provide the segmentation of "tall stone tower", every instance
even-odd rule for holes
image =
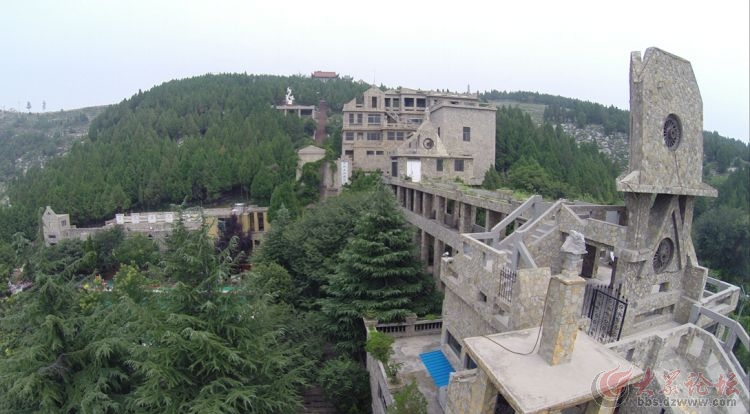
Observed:
[[[623,293],[630,298],[623,334],[657,325],[672,320],[686,323],[691,304],[701,298],[708,270],[698,265],[691,237],[694,202],[696,196],[716,197],[717,191],[702,182],[703,131],[702,99],[690,62],[656,48],[648,48],[642,58],[639,51],[631,54],[630,77],[630,150],[629,171],[617,179],[617,188],[625,194],[628,221],[626,239],[616,252],[618,259],[615,283],[622,283]]]

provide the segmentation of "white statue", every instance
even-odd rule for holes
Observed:
[[[292,91],[290,87],[288,87],[287,86],[285,99],[286,105],[293,105],[294,103],[294,96],[292,95]]]

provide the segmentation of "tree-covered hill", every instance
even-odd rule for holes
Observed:
[[[39,207],[49,205],[58,211],[70,213],[75,223],[80,225],[101,221],[117,212],[160,208],[170,203],[210,204],[228,195],[262,204],[268,203],[274,186],[293,179],[296,165],[296,149],[310,142],[314,129],[314,121],[284,116],[272,107],[282,102],[287,87],[291,87],[299,104],[313,104],[324,98],[334,111],[368,87],[346,78],[324,82],[301,76],[286,77],[265,75],[221,74],[170,81],[109,107],[91,123],[88,138],[72,147],[67,156],[51,160],[42,168],[32,168],[8,186],[11,207],[0,209],[0,234],[7,237],[20,230],[32,238]]]
[[[27,169],[43,165],[50,159],[61,155],[69,151],[73,143],[82,141],[87,133],[90,121],[100,114],[107,107],[99,106],[65,111],[38,113],[25,113],[13,111],[0,111],[0,195],[4,193],[5,185],[14,178],[23,174]]]

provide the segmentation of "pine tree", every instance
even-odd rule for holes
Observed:
[[[396,205],[393,195],[381,186],[372,194],[371,207],[356,224],[353,236],[339,255],[339,263],[327,289],[329,297],[321,301],[323,312],[331,319],[333,336],[339,340],[341,347],[352,351],[359,348],[364,335],[361,318],[366,315],[376,317],[379,321],[389,322],[400,321],[417,310],[432,286],[415,255],[412,234]]]

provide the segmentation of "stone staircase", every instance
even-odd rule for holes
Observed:
[[[300,412],[300,414],[337,414],[337,411],[331,402],[328,401],[325,396],[322,388],[318,386],[314,386],[303,391],[303,408]]]

